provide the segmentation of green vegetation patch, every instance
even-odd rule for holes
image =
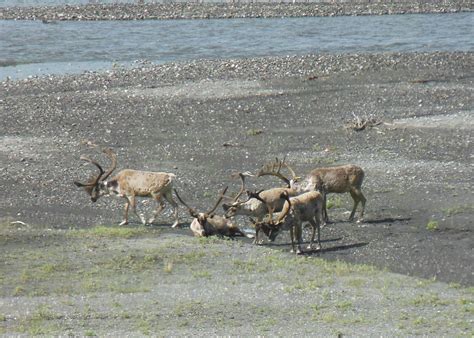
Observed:
[[[263,129],[254,128],[250,128],[252,129],[247,130],[247,136],[256,136],[264,133]]]
[[[448,208],[442,209],[443,213],[447,216],[449,217],[452,216],[465,213],[470,213],[474,212],[474,206],[472,205],[460,205],[458,206],[453,206]]]
[[[312,161],[312,163],[320,165],[325,165],[330,166],[328,165],[333,165],[338,161],[338,157],[328,156],[327,157],[315,158]]]
[[[78,236],[100,237],[103,238],[129,238],[141,236],[149,232],[148,228],[142,227],[117,227],[101,226],[98,226],[88,229],[71,230],[69,235]]]
[[[445,306],[450,304],[447,300],[441,299],[438,295],[434,294],[420,294],[412,299],[411,301],[411,305],[418,306],[426,307],[427,306],[434,306],[432,307],[441,306]]]
[[[337,208],[341,208],[343,203],[343,201],[341,197],[337,195],[331,195],[327,200],[327,206],[326,204],[327,209]]]
[[[2,297],[16,296],[14,300],[29,310],[12,316],[10,308],[1,309],[0,332],[8,334],[43,335],[71,334],[102,336],[113,330],[131,335],[175,334],[188,335],[196,328],[211,328],[216,335],[238,334],[243,327],[251,327],[255,334],[271,335],[287,325],[297,328],[308,326],[307,335],[319,335],[323,332],[340,332],[349,335],[373,326],[375,332],[382,332],[387,327],[396,335],[423,335],[436,334],[450,336],[468,335],[473,332],[469,324],[473,314],[473,289],[465,288],[459,285],[447,285],[431,280],[417,279],[380,270],[370,265],[352,264],[342,261],[329,261],[315,256],[299,256],[264,246],[251,246],[242,242],[212,238],[199,239],[188,236],[155,236],[154,232],[146,229],[132,240],[109,232],[104,236],[101,227],[97,227],[101,235],[95,235],[97,229],[78,231],[71,237],[67,231],[45,231],[36,233],[43,242],[23,241],[4,255],[2,290]],[[293,320],[282,322],[283,317]],[[305,335],[303,331],[294,331],[301,335]]]
[[[136,272],[144,271],[156,266],[160,263],[162,263],[162,260],[160,256],[155,254],[132,254],[128,253],[123,255],[115,255],[108,260],[100,263],[99,262],[100,266],[106,269],[119,270],[127,269]]]
[[[438,229],[439,228],[439,224],[438,222],[434,220],[431,220],[427,223],[426,228],[428,230],[433,231]]]

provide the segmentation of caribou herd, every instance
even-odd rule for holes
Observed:
[[[240,236],[253,237],[240,229],[235,223],[235,216],[248,216],[255,231],[254,243],[262,244],[261,231],[273,242],[281,231],[290,231],[292,252],[301,253],[302,234],[303,224],[308,223],[312,228],[312,234],[308,249],[321,250],[320,230],[329,220],[326,207],[327,193],[350,193],[354,203],[349,219],[353,221],[359,202],[361,206],[359,219],[363,218],[366,200],[361,190],[364,177],[363,169],[353,164],[313,169],[303,178],[297,176],[292,168],[283,160],[277,159],[273,162],[265,164],[254,174],[248,171],[235,174],[241,181],[240,190],[235,197],[226,196],[227,186],[220,194],[214,206],[208,212],[198,212],[187,204],[173,186],[176,175],[171,173],[143,171],[130,169],[125,169],[110,177],[117,164],[116,154],[109,148],[102,149],[111,162],[106,172],[98,162],[86,156],[81,156],[80,159],[92,164],[99,170],[86,183],[74,182],[77,187],[82,187],[90,195],[92,202],[105,195],[115,195],[125,199],[124,216],[120,225],[128,225],[128,212],[130,207],[143,224],[152,224],[164,208],[164,199],[172,206],[174,219],[173,228],[179,226],[178,205],[173,197],[173,191],[178,199],[187,209],[193,219],[189,228],[196,237],[204,237],[216,235],[229,237]],[[269,175],[281,179],[286,186],[257,191],[250,191],[245,188],[246,177],[260,177]],[[136,197],[146,197],[155,199],[157,206],[152,217],[148,220],[136,211]],[[224,199],[228,200],[222,206],[224,210],[223,215],[217,215],[216,210]],[[281,169],[288,171],[292,177],[285,176]],[[313,246],[317,231],[317,245]]]

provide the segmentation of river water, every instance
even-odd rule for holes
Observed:
[[[424,14],[402,15],[256,19],[173,20],[75,22],[71,21],[44,24],[40,21],[0,21],[0,80],[47,74],[79,73],[88,70],[92,71],[109,69],[115,65],[132,66],[139,60],[146,60],[155,63],[196,59],[239,58],[246,57],[296,55],[315,53],[413,52],[418,51],[474,51],[474,13],[454,13],[450,14]]]

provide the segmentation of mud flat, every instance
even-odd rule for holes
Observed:
[[[2,333],[62,334],[231,334],[248,335],[401,334],[472,335],[473,284],[472,131],[473,53],[380,54],[311,55],[294,57],[204,61],[155,65],[60,77],[42,77],[1,83],[0,184],[0,239],[2,248],[0,320]],[[171,218],[167,211],[149,228],[136,223],[122,229],[116,225],[121,219],[122,201],[104,197],[94,204],[71,181],[86,179],[95,169],[79,160],[80,154],[88,154],[108,166],[100,150],[102,146],[111,146],[118,154],[118,167],[176,172],[180,194],[197,209],[210,209],[225,184],[233,194],[240,184],[229,176],[236,171],[256,171],[265,162],[284,156],[300,176],[319,166],[354,163],[365,168],[364,193],[367,199],[366,218],[358,223],[347,222],[351,201],[348,195],[331,196],[330,223],[322,232],[323,250],[295,258],[288,252],[288,235],[282,235],[276,243],[256,248],[247,240],[199,240],[189,236],[189,218],[181,207],[183,229],[169,229]],[[358,132],[351,129],[355,116],[375,119],[381,123]],[[279,185],[275,179],[249,179],[248,188],[255,189]],[[149,214],[154,204],[145,201],[138,207]],[[240,217],[236,221],[244,228],[249,220]]]

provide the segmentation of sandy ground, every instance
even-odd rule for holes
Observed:
[[[194,62],[189,64],[174,64],[60,78],[54,77],[3,83],[0,95],[1,133],[0,137],[2,246],[2,319],[5,333],[22,332],[35,333],[35,322],[42,333],[106,334],[115,333],[210,334],[403,334],[469,335],[472,325],[472,295],[473,275],[472,121],[473,53],[436,53],[428,54],[351,55]],[[295,258],[288,253],[288,235],[280,236],[276,244],[254,247],[249,241],[200,241],[189,236],[187,209],[179,208],[184,228],[171,231],[169,210],[151,227],[143,228],[137,223],[128,226],[132,237],[109,234],[121,218],[122,201],[104,197],[93,205],[87,195],[72,184],[72,180],[85,180],[95,170],[78,159],[84,153],[108,165],[99,147],[110,146],[118,153],[119,167],[174,172],[179,177],[176,186],[189,203],[202,211],[212,207],[218,191],[228,184],[233,194],[240,184],[229,176],[236,171],[256,171],[267,161],[283,156],[301,176],[316,167],[349,163],[359,164],[366,172],[363,190],[368,201],[364,221],[350,224],[347,220],[352,204],[349,195],[332,195],[334,207],[328,211],[333,222],[322,230],[323,250]],[[376,118],[382,124],[358,132],[345,128],[355,120],[353,116]],[[249,179],[248,188],[257,189],[280,185],[274,178]],[[144,201],[138,208],[149,214],[154,203]],[[342,264],[351,288],[335,271]],[[340,317],[349,307],[352,314],[362,313],[364,318]],[[432,332],[429,327],[440,321],[452,323]],[[98,225],[106,225],[105,236],[95,233]],[[320,286],[317,274],[333,281]],[[249,220],[238,217],[239,226],[246,228]],[[18,307],[28,307],[28,315],[19,315]],[[127,316],[136,327],[127,331]],[[133,290],[125,291],[117,286],[122,282]],[[397,313],[397,320],[386,324],[386,319]],[[68,320],[70,331],[58,330]],[[83,283],[73,292],[76,278]],[[286,321],[287,309],[295,320]],[[404,275],[428,278],[421,281]],[[348,265],[344,262],[368,265]]]

